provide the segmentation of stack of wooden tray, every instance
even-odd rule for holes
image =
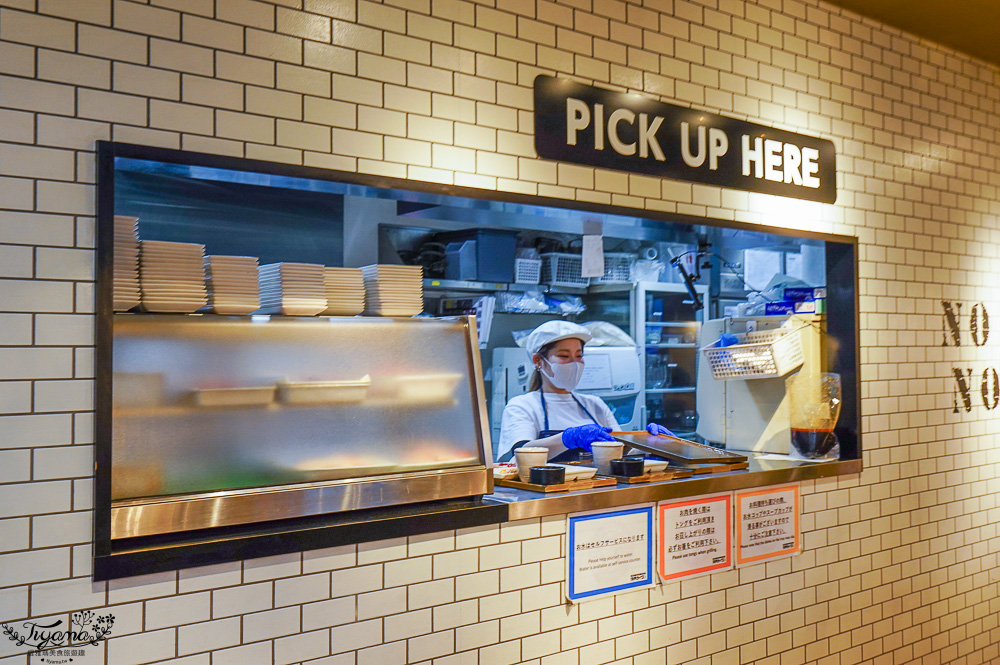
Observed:
[[[508,479],[498,478],[494,480],[494,484],[500,486],[547,493],[581,490],[616,485],[618,481],[614,478],[601,476],[588,479],[574,480],[552,485],[544,485],[521,482],[516,475]]]
[[[745,456],[672,436],[655,436],[642,432],[612,432],[613,437],[628,447],[669,460],[669,465],[664,470],[631,477],[625,476],[601,475],[588,479],[573,480],[553,485],[543,485],[521,482],[516,475],[495,478],[495,485],[546,493],[579,490],[614,485],[618,483],[631,484],[658,482],[686,478],[693,476],[747,469],[749,465]]]

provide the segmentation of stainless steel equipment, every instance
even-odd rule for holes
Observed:
[[[492,464],[474,319],[307,318],[132,315],[114,316],[112,445],[112,540],[408,503],[482,495],[492,491]]]

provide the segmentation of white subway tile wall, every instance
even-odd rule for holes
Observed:
[[[84,608],[116,615],[107,646],[89,647],[86,662],[127,663],[495,664],[884,665],[970,665],[1000,662],[997,472],[996,344],[963,317],[960,349],[945,333],[941,301],[961,301],[966,318],[975,303],[997,304],[1000,69],[816,0],[88,0],[0,0],[0,623],[60,619]],[[90,581],[93,427],[94,140],[107,139],[814,231],[858,236],[859,248],[864,471],[860,475],[803,482],[805,551],[801,556],[572,606],[564,604],[564,515],[98,583]],[[533,149],[532,82],[537,74],[559,75],[831,139],[838,149],[839,199],[831,206],[537,160]],[[26,647],[0,643],[0,664],[27,664]],[[971,383],[971,411],[955,388],[955,370]]]

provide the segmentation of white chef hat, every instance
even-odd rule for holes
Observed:
[[[530,356],[539,352],[541,348],[548,344],[570,338],[580,339],[584,345],[592,339],[591,333],[584,327],[578,324],[561,320],[553,320],[542,324],[524,337],[522,345]]]

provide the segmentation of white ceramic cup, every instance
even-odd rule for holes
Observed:
[[[530,467],[543,466],[547,464],[549,452],[549,449],[545,447],[530,447],[524,446],[515,450],[515,454],[519,478],[521,482],[529,482],[530,478]]]
[[[611,460],[621,458],[624,451],[624,444],[617,442],[609,442],[597,441],[592,444],[592,450],[594,463],[600,475],[610,475],[610,464]]]

